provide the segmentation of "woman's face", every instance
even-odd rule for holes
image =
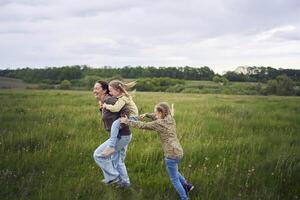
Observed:
[[[109,90],[111,95],[117,97],[121,95],[121,92],[118,90],[114,88],[109,85]]]
[[[103,95],[105,92],[102,88],[100,83],[95,83],[93,90],[94,97],[95,96],[97,97]]]

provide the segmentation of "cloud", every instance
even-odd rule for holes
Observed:
[[[110,65],[115,66],[135,65],[176,66],[188,65],[197,66],[210,66],[216,71],[229,70],[241,65],[265,65],[293,67],[300,67],[299,53],[300,3],[296,0],[267,0],[263,1],[255,0],[247,0],[243,1],[233,0],[224,1],[220,0],[204,1],[191,0],[185,1],[162,0],[144,1],[137,0],[127,1],[117,0],[105,1],[91,0],[87,2],[76,0],[54,0],[50,1],[36,0],[3,0],[0,4],[0,68],[10,67],[41,66],[55,66],[75,64],[86,64],[96,66]]]

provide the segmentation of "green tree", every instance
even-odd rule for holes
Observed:
[[[214,76],[212,80],[217,83],[221,83],[223,85],[228,85],[229,81],[229,80],[224,77],[222,77],[215,75],[217,76]]]
[[[265,90],[266,90],[266,94],[276,94],[277,88],[277,81],[275,80],[270,80],[267,82],[267,86]]]
[[[64,80],[60,83],[59,88],[62,89],[71,89],[71,82],[68,80]]]
[[[221,82],[221,77],[219,76],[214,76],[212,80],[217,83]]]
[[[277,79],[270,80],[267,82],[266,93],[269,94],[274,94],[282,96],[294,95],[295,94],[294,85],[293,81],[288,76],[284,75],[280,75],[275,78]]]
[[[83,79],[83,83],[84,85],[87,89],[91,89],[94,85],[96,81],[103,79],[104,78],[98,77],[100,76],[89,75],[87,77],[86,75]]]
[[[277,82],[277,92],[276,90],[277,95],[286,96],[295,94],[294,93],[294,84],[292,80],[293,79],[291,79],[286,75],[281,75],[276,78]]]

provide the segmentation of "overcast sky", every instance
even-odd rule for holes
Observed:
[[[234,69],[239,66],[267,66],[300,69],[300,0],[292,0],[179,0],[90,0],[86,1],[78,0],[0,0],[0,69],[11,68],[58,66],[84,64],[94,67],[107,66],[121,67],[128,65],[135,66],[139,65],[146,66],[208,66],[216,72],[221,72]]]

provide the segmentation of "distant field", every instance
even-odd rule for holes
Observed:
[[[101,184],[102,174],[92,158],[93,150],[107,138],[107,134],[103,128],[96,102],[90,92],[53,90],[15,90],[1,89],[0,94],[0,186],[0,199],[99,199],[104,200],[117,199],[151,199],[170,200],[179,199],[167,175],[163,161],[163,155],[158,136],[153,132],[133,129],[133,140],[129,146],[126,161],[130,178],[133,186],[128,190],[122,190],[112,187],[108,187]],[[190,199],[214,199],[225,200],[240,199],[254,200],[258,199],[267,200],[300,199],[300,97],[294,97],[218,95],[198,94],[144,93],[136,92],[134,98],[139,108],[141,113],[153,110],[154,105],[160,101],[165,101],[175,104],[175,114],[178,136],[184,149],[185,155],[180,167],[181,172],[195,185],[195,190],[190,194]]]
[[[22,80],[18,79],[4,77],[0,77],[0,89],[7,88],[5,89],[14,88],[24,89],[26,88],[36,86],[33,84],[24,83]]]
[[[225,85],[211,81],[202,81],[184,80],[185,84],[177,87],[173,85],[173,89],[171,85],[167,90],[156,90],[153,87],[151,91],[167,91],[173,93],[177,93],[179,92],[184,93],[207,94],[226,94],[249,95],[259,95],[262,87],[263,89],[267,85],[262,83],[244,82],[230,82],[229,84]],[[44,83],[32,84],[26,83],[19,79],[8,78],[4,77],[0,77],[0,88],[6,89],[13,88],[26,89],[24,88],[35,89],[55,89],[59,88],[59,84],[48,84]],[[91,88],[93,86],[79,86],[73,83],[70,89],[75,90],[87,90],[87,88]],[[136,81],[136,79],[125,79],[122,81],[129,82]]]

